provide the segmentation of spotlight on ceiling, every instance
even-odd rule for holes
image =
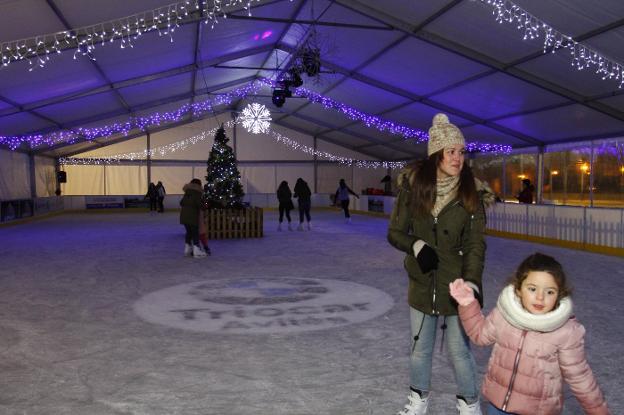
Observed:
[[[272,97],[272,101],[275,106],[279,108],[280,108],[284,105],[286,98],[286,97],[283,90],[279,90],[277,89],[273,91]]]
[[[278,81],[278,86],[273,90],[272,99],[273,104],[277,106],[278,108],[283,106],[285,102],[286,98],[292,97],[292,91],[289,89],[292,84],[293,86],[293,81],[286,79],[288,80],[284,80]]]

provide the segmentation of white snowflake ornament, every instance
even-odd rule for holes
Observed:
[[[243,126],[247,131],[254,134],[265,133],[269,130],[270,124],[272,120],[269,110],[263,105],[256,103],[252,103],[243,109],[242,114],[240,118]]]

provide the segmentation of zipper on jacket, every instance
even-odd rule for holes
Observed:
[[[435,270],[434,269],[432,278],[433,286],[432,310],[433,315],[434,314],[438,314],[436,310],[436,289],[437,283],[436,279],[437,275],[437,271]],[[434,219],[433,228],[435,247],[437,250],[438,244],[437,226],[438,220],[437,215]]]
[[[507,411],[507,407],[510,397],[517,372],[518,367],[522,349],[523,349],[523,344],[528,331],[524,330],[522,334],[515,358],[514,365],[511,377],[509,386],[501,409],[503,411]]]

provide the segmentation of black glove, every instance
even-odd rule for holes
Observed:
[[[439,260],[437,255],[434,249],[429,246],[425,244],[419,252],[416,259],[422,272],[426,274],[433,270],[437,269]]]

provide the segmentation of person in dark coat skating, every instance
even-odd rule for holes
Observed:
[[[184,256],[205,257],[206,254],[199,245],[199,223],[200,213],[202,206],[202,199],[203,189],[200,179],[192,179],[190,183],[186,184],[183,188],[184,194],[180,202],[181,209],[180,216],[180,224],[184,225],[185,229],[185,243]]]

